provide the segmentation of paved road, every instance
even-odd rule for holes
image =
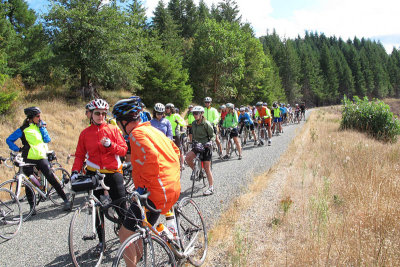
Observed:
[[[0,266],[25,266],[71,266],[68,248],[68,234],[69,224],[73,213],[65,213],[48,201],[39,205],[37,210],[38,214],[23,224],[20,233],[14,239],[7,241],[0,240]],[[200,207],[207,223],[209,229],[220,215],[229,205],[233,199],[240,195],[255,175],[266,172],[286,149],[304,122],[299,125],[291,125],[284,127],[284,133],[272,139],[272,146],[254,147],[252,142],[244,148],[243,159],[239,160],[235,157],[227,161],[220,161],[214,154],[213,169],[215,194],[204,198],[201,193],[207,188],[200,188],[200,183],[198,190],[193,197]],[[102,266],[111,266],[112,258],[118,248],[118,241],[113,232],[111,223],[106,223],[107,243],[107,250]],[[187,169],[183,172],[182,181],[182,191],[181,196],[190,196],[191,184],[189,178],[191,172]],[[77,199],[83,200],[82,196]]]

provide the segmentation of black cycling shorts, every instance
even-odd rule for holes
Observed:
[[[188,127],[188,134],[193,134],[192,127]]]
[[[206,147],[205,146],[205,150],[201,153],[200,154],[200,160],[203,161],[211,161],[212,155],[212,148]],[[196,153],[193,148],[192,150],[196,155]]]
[[[231,138],[238,137],[239,133],[238,134],[238,129],[237,128],[233,128],[230,133],[230,136]]]
[[[174,142],[179,149],[180,146],[180,142],[181,144],[180,140],[180,136],[173,136],[173,137]]]
[[[125,217],[125,219],[123,223],[123,226],[127,229],[131,231],[135,231],[137,226],[138,222],[142,220],[141,217],[141,212],[139,207],[138,207],[136,202],[135,202],[133,203],[132,203]],[[155,225],[160,215],[160,213],[156,213],[149,211],[146,214],[146,216],[148,221],[151,225]],[[148,203],[151,207],[155,208],[154,204],[151,200],[147,199]]]
[[[213,129],[215,136],[217,133],[217,128],[214,124]]]

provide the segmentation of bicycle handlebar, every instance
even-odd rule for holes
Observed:
[[[135,197],[139,199],[142,202],[140,203],[144,203],[145,207],[149,210],[155,213],[161,213],[161,210],[159,209],[155,209],[149,205],[147,200],[150,195],[150,193],[151,192],[147,191],[143,194],[138,193],[140,192],[135,191],[133,193],[132,191],[131,197]]]
[[[100,173],[98,170],[97,170],[95,175],[99,182],[101,186],[104,190],[110,190],[110,187],[106,186],[104,182],[105,174]]]

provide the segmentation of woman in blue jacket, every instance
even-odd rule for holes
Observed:
[[[47,156],[47,145],[51,140],[47,131],[45,122],[41,118],[41,110],[37,107],[30,107],[23,110],[27,117],[24,122],[23,125],[10,135],[6,140],[6,142],[11,150],[13,151],[22,153],[22,157],[25,163],[30,163],[35,164],[37,169],[40,170],[47,180],[55,189],[59,195],[64,201],[64,210],[70,210],[71,206],[65,193],[52,172]],[[27,190],[26,193],[31,209],[33,208],[33,196],[31,195],[31,191]],[[33,166],[28,166],[23,169],[26,176],[33,174]],[[19,148],[14,142],[19,139],[21,139],[23,147]],[[32,214],[36,214],[35,209]]]

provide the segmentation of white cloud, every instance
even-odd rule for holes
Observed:
[[[287,18],[276,18],[272,17],[273,11],[270,0],[236,0],[241,12],[242,20],[250,22],[254,29],[257,36],[265,35],[268,29],[271,32],[274,27],[279,35],[291,38],[304,35],[305,30],[323,33],[328,36],[332,36],[341,37],[346,40],[355,36],[360,37],[371,38],[375,36],[392,35],[400,34],[400,28],[398,25],[398,12],[400,9],[400,1],[392,0],[337,0],[333,1],[329,0],[316,0],[313,6],[302,9],[294,10],[292,16]],[[159,0],[147,0],[146,4],[148,17],[152,17],[154,10]],[[385,46],[391,47],[386,51],[391,52],[393,45],[398,47],[400,44],[400,39],[395,40],[390,43],[382,42]],[[213,3],[217,4],[220,0],[205,0],[205,2],[210,8]],[[198,0],[194,2],[198,5]],[[169,1],[164,0],[166,4]]]

